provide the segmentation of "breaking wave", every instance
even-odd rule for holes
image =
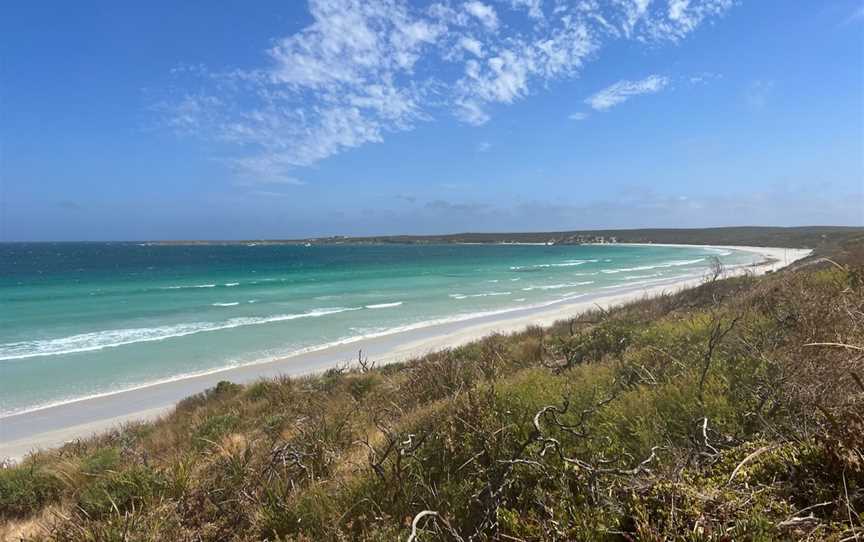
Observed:
[[[0,344],[0,361],[13,360],[102,350],[136,343],[160,341],[206,332],[285,321],[303,318],[313,318],[355,310],[360,308],[324,308],[296,314],[285,314],[262,317],[239,317],[219,322],[197,322],[147,328],[114,329],[80,334],[62,338],[27,341]]]

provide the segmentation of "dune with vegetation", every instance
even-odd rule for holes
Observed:
[[[405,363],[381,366],[363,357],[318,376],[265,380],[243,386],[226,382],[180,403],[171,414],[155,422],[129,424],[117,430],[35,454],[0,471],[0,532],[6,540],[318,541],[365,540],[535,541],[540,540],[855,540],[864,538],[864,237],[851,237],[792,267],[760,277],[714,277],[695,288],[580,315],[547,328],[533,327],[511,335],[497,335]]]

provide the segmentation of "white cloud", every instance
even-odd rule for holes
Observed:
[[[494,107],[524,99],[551,82],[576,77],[585,63],[597,59],[608,42],[625,39],[651,43],[652,48],[664,42],[676,43],[710,17],[722,14],[733,0],[623,0],[566,2],[562,0],[501,0],[511,8],[504,25],[494,7],[479,0],[439,0],[424,9],[404,0],[307,0],[312,22],[302,30],[277,40],[264,56],[266,62],[254,69],[209,71],[203,66],[175,70],[178,91],[157,106],[172,129],[232,144],[237,155],[225,159],[244,178],[271,182],[297,178],[291,171],[363,145],[382,141],[391,133],[407,130],[446,112],[471,125],[489,122]],[[666,84],[665,77],[633,83],[595,95],[591,106],[602,110],[640,93],[656,91]]]
[[[471,37],[466,36],[461,38],[459,42],[460,47],[465,50],[471,53],[477,57],[483,57],[483,46],[481,42]]]
[[[467,123],[477,126],[484,124],[489,121],[491,117],[487,114],[477,102],[469,100],[461,100],[456,102],[456,115],[462,120]]]
[[[669,0],[669,17],[671,20],[678,21],[682,20],[685,16],[686,11],[689,5],[689,0]]]
[[[686,79],[688,82],[693,85],[703,84],[716,79],[722,79],[722,74],[715,73],[709,72],[703,72],[698,74],[692,75]]]
[[[527,10],[528,15],[532,18],[537,19],[543,18],[544,16],[542,8],[542,0],[511,0],[511,4],[515,10],[521,8]]]
[[[483,141],[477,144],[477,151],[483,153],[487,152],[492,149],[492,144],[487,141]]]
[[[487,122],[491,116],[484,109],[488,104],[501,103],[510,103],[529,94],[532,80],[548,81],[569,75],[574,75],[591,53],[598,49],[599,45],[587,24],[574,18],[564,17],[559,27],[533,40],[513,37],[497,47],[497,54],[483,63],[470,60],[465,63],[465,76],[457,82],[457,116],[464,121],[475,125]]]
[[[659,6],[654,8],[655,13],[651,13],[647,5],[651,0],[635,0],[635,3],[640,4],[644,2],[646,15],[636,24],[637,30],[641,30],[642,34],[636,38],[647,41],[662,40],[676,42],[680,41],[699,26],[707,19],[721,15],[734,5],[735,0],[669,0],[666,9],[665,17],[659,15],[655,12],[661,10]],[[655,1],[655,5],[660,3]]]
[[[669,81],[668,78],[656,75],[652,75],[644,79],[637,81],[620,81],[606,88],[586,99],[584,102],[594,109],[600,111],[604,111],[626,101],[632,97],[644,94],[657,93],[667,86]]]
[[[567,117],[571,120],[578,121],[584,120],[589,117],[589,113],[580,112],[576,112],[571,114]]]
[[[475,17],[488,29],[493,31],[497,29],[499,24],[497,13],[493,7],[477,0],[473,0],[464,4],[464,8],[466,12]]]

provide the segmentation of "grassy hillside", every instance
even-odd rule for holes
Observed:
[[[268,380],[245,386],[226,383],[182,402],[171,416],[29,457],[22,465],[0,471],[0,534],[15,540],[381,540],[779,540],[792,539],[850,541],[864,534],[864,247],[860,241],[837,248],[829,260],[762,277],[719,280],[679,294],[641,301],[609,312],[596,312],[555,326],[486,340],[403,364],[375,367],[371,361],[317,377]]]

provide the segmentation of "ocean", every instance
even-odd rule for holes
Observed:
[[[704,275],[713,256],[730,266],[753,264],[759,257],[752,253],[727,249],[650,246],[418,245],[225,245],[169,246],[126,243],[0,243],[0,418],[45,407],[280,358],[333,345],[435,325],[567,302],[594,293]]]

